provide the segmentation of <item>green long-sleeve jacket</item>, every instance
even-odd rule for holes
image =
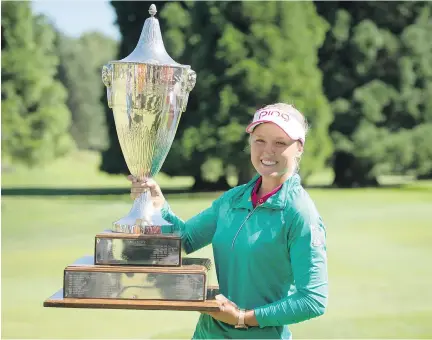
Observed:
[[[300,322],[322,315],[326,308],[328,296],[328,288],[325,226],[313,202],[301,185],[299,175],[294,175],[289,178],[278,192],[254,210],[251,201],[251,192],[258,175],[248,183],[231,189],[216,199],[210,207],[185,222],[173,214],[167,202],[162,209],[163,218],[173,224],[162,232],[179,232],[182,236],[183,247],[187,254],[212,243],[218,283],[221,293],[242,308],[249,310],[254,309],[259,326],[246,329],[236,329],[232,326],[216,320],[205,314],[201,314],[193,338],[241,338],[256,339],[261,338],[286,339],[292,337],[288,325]]]

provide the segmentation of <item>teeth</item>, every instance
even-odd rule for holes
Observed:
[[[275,161],[271,161],[261,160],[261,161],[263,164],[268,166],[275,165],[276,163]]]

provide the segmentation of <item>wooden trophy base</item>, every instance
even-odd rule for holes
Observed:
[[[218,286],[211,286],[207,288],[207,299],[204,301],[179,301],[157,300],[143,300],[123,299],[119,300],[115,299],[98,299],[64,298],[63,295],[63,289],[61,289],[45,301],[44,302],[43,307],[72,308],[106,309],[151,310],[160,310],[183,311],[214,312],[219,310],[219,309],[214,296],[218,294]]]

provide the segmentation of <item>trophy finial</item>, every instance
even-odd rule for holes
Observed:
[[[151,4],[151,5],[148,12],[149,12],[149,13],[153,18],[154,16],[157,12],[156,6],[155,4]]]
[[[139,40],[134,50],[125,58],[117,62],[128,62],[149,64],[158,65],[163,65],[180,67],[191,68],[187,65],[182,65],[173,60],[166,51],[161,32],[159,21],[155,16],[157,12],[156,5],[152,3],[148,11],[150,15],[145,21]]]

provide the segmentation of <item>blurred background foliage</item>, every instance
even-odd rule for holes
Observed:
[[[205,209],[226,188],[249,180],[253,172],[250,166],[245,128],[257,107],[279,101],[290,102],[304,112],[311,127],[300,169],[302,177],[328,228],[329,276],[331,280],[331,297],[328,311],[322,318],[292,326],[294,337],[300,339],[405,338],[432,339],[431,288],[432,267],[425,264],[431,256],[432,146],[432,2],[301,2],[279,1],[271,2],[167,1],[155,2],[167,51],[176,61],[190,65],[197,73],[197,82],[162,171],[156,177],[172,207],[182,219],[187,219]],[[42,302],[63,286],[63,268],[81,256],[94,253],[94,235],[108,228],[131,208],[126,165],[119,146],[111,110],[107,108],[106,92],[101,79],[101,68],[105,63],[126,57],[135,47],[148,14],[149,1],[111,1],[122,38],[118,42],[97,32],[88,32],[76,38],[64,35],[45,16],[34,14],[28,1],[2,1],[1,6],[2,212],[2,338],[164,338],[190,338],[199,315],[193,312],[126,311],[42,308]],[[192,256],[214,258],[209,245]]]
[[[416,178],[432,178],[432,2],[228,2],[212,1],[182,2],[161,1],[155,2],[167,51],[178,62],[191,65],[197,73],[197,84],[191,95],[187,109],[181,119],[176,138],[161,171],[170,176],[192,176],[194,180],[193,190],[222,189],[248,180],[253,172],[248,159],[247,138],[244,129],[256,109],[272,102],[291,102],[306,115],[311,127],[300,171],[306,185],[312,176],[329,169],[333,175],[333,186],[352,187],[378,185],[379,175],[404,175]],[[147,14],[149,2],[112,1],[122,38],[119,43],[99,33],[87,33],[78,38],[65,37],[42,15],[32,14],[30,2],[3,2],[2,7],[2,169],[11,169],[21,164],[31,167],[44,166],[77,150],[91,150],[101,154],[100,170],[110,174],[128,173],[118,142],[111,110],[107,108],[105,90],[100,77],[101,67],[111,60],[124,58],[135,48]]]

